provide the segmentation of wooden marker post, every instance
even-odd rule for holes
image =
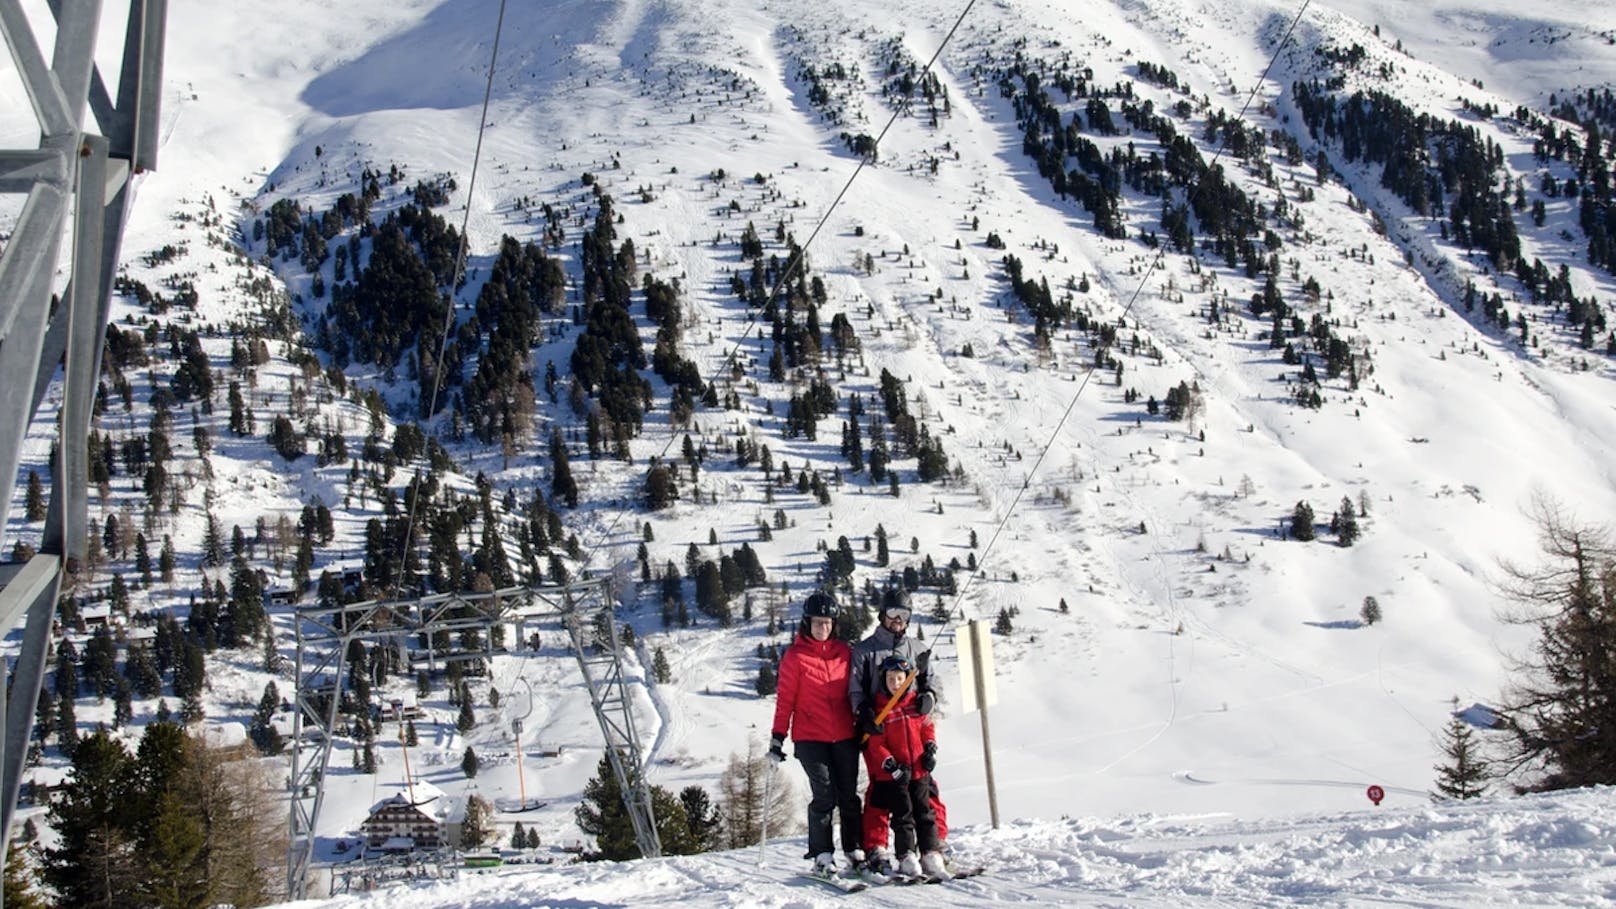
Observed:
[[[991,638],[985,621],[974,620],[968,623],[965,636],[956,638],[965,708],[967,712],[974,708],[980,711],[985,774],[991,821],[994,830],[1000,826],[991,748],[988,707],[997,700],[993,675]]]

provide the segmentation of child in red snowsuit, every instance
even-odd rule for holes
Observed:
[[[891,654],[880,665],[880,675],[884,683],[874,702],[876,712],[888,710],[881,728],[865,742],[864,753],[870,780],[868,803],[888,812],[899,873],[909,875],[923,874],[946,876],[940,852],[937,828],[929,797],[929,773],[936,765],[935,727],[929,716],[920,714],[914,693],[906,690],[895,698],[892,692],[902,689],[914,667],[900,654]],[[880,844],[866,841],[867,855]]]
[[[919,671],[911,685],[918,712],[928,715],[935,703],[938,680],[935,671],[928,671],[929,652],[923,652],[918,642],[906,635],[912,613],[909,594],[900,587],[887,590],[883,596],[878,618],[879,626],[871,635],[853,647],[853,663],[849,678],[849,694],[855,711],[859,716],[861,733],[877,732],[879,724],[874,723],[876,695],[883,693],[885,683],[878,669],[886,656],[896,653],[908,658]],[[886,811],[869,803],[867,791],[863,809],[863,841],[866,854],[879,866],[888,844],[888,820]],[[935,773],[928,773],[929,799],[937,827],[940,851],[946,852],[947,828],[946,807],[941,800]]]
[[[885,810],[871,804],[868,790],[864,799],[862,817],[862,841],[865,854],[875,856],[888,846],[888,816]],[[939,843],[939,851],[946,851],[945,844],[948,836],[947,809],[940,797],[940,790],[934,774],[928,772],[926,779],[929,796],[928,800],[934,817]]]

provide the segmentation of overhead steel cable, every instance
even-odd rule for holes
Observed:
[[[751,311],[735,342],[722,360],[732,364],[743,342],[757,322],[759,312],[767,310],[770,304],[777,300],[781,290],[804,260],[809,249],[862,172],[878,155],[881,142],[898,119],[911,109],[911,99],[907,96],[895,108],[885,124],[873,141],[871,152],[861,156],[858,163],[804,242],[792,255],[773,283],[763,305]],[[976,0],[968,1],[922,70],[918,82],[931,72],[936,62],[976,4]],[[627,510],[620,508],[604,532],[600,544],[588,550],[580,571],[587,570],[597,552],[608,543]],[[675,436],[670,420],[669,437],[657,460],[663,460],[672,448]]]
[[[969,573],[958,591],[943,630],[953,626],[957,618],[963,617],[962,601],[1030,486],[1032,480],[1066,424],[1097,369],[1089,369],[1064,409],[1060,418],[1052,429],[1005,513],[995,527],[978,561],[978,571]],[[1280,55],[1288,44],[1311,0],[1303,0],[1271,57],[1235,118],[1237,122],[1243,119]],[[1166,246],[1158,245],[1155,253],[1136,287],[1125,305],[1120,318],[1126,319],[1166,253]],[[1225,130],[1222,142],[1207,167],[1208,172],[1215,167],[1229,146],[1230,134]],[[1198,183],[1187,198],[1191,210],[1202,194],[1206,184]],[[930,653],[938,639],[935,635],[926,652]],[[1167,592],[1170,602],[1173,597],[1170,583]]]
[[[907,96],[905,101],[897,105],[872,144],[872,153],[863,156],[804,242],[792,255],[773,283],[763,305],[751,311],[736,340],[722,360],[732,364],[742,344],[756,324],[759,312],[768,310],[768,305],[778,299],[781,290],[805,258],[811,246],[867,165],[873,161],[882,141],[895,123],[911,107]],[[601,536],[598,544],[589,548],[579,569],[580,573],[586,572],[600,550],[609,546],[614,533],[629,509],[620,506]],[[976,4],[976,0],[968,1],[922,71],[921,78],[930,73],[939,57]],[[657,460],[665,459],[672,448],[676,434],[670,419],[668,438]],[[523,663],[518,669],[519,677],[529,656],[524,654]]]
[[[443,322],[441,327],[432,387],[426,412],[428,421],[437,411],[438,398],[442,391],[444,372],[444,356],[455,317],[455,293],[464,275],[469,248],[469,222],[484,139],[506,8],[506,0],[501,0],[498,10],[476,137],[473,159],[466,190],[466,200],[453,276],[449,286]],[[412,546],[411,541],[423,491],[421,464],[432,456],[429,449],[421,454],[422,462],[418,462],[412,480],[417,493],[409,498],[405,528],[399,547],[399,563],[394,576],[391,599],[398,599]]]

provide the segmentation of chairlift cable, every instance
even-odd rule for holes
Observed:
[[[455,301],[456,290],[463,277],[469,244],[468,232],[470,215],[488,117],[492,89],[506,8],[506,0],[501,0],[498,11],[470,173],[466,191],[466,199],[453,277],[449,286],[443,324],[441,328],[432,392],[428,399],[427,421],[435,414],[445,371],[442,366],[447,340],[454,322],[456,308]],[[416,493],[409,498],[409,485],[404,489],[409,500],[403,539],[399,542],[400,560],[394,573],[392,599],[398,599],[405,573],[408,568],[412,538],[422,495],[422,467],[418,461],[412,480]],[[422,462],[431,456],[429,445],[419,456]]]
[[[900,116],[909,110],[912,102],[907,98],[898,104],[872,144],[871,152],[863,156],[802,245],[791,257],[774,282],[763,305],[750,311],[736,341],[723,358],[723,362],[733,363],[737,353],[757,322],[759,312],[764,311],[779,297],[780,292],[805,257],[809,249],[867,164],[871,162],[878,151],[881,142]],[[579,568],[580,574],[585,574],[599,551],[607,546],[629,508],[621,506],[599,538],[600,542],[588,550]],[[930,73],[941,54],[976,4],[976,0],[967,0],[966,4],[922,71],[921,78]],[[670,418],[668,438],[656,460],[661,462],[672,448],[677,435]],[[521,678],[531,654],[524,653],[516,674]],[[608,605],[606,613],[609,621],[615,622],[615,616]]]
[[[1092,369],[1087,372],[1043,445],[1005,513],[995,527],[978,562],[978,571],[969,573],[957,593],[948,618],[940,631],[946,631],[964,616],[963,599],[1031,484],[1032,479],[1047,456],[1097,369]],[[1288,45],[1296,28],[1312,0],[1304,0],[1236,117],[1235,121],[1242,121],[1280,55]],[[1158,268],[1167,249],[1159,244],[1155,253],[1136,287],[1125,305],[1120,318],[1125,319],[1132,310],[1154,271]],[[1216,165],[1227,149],[1231,137],[1226,130],[1221,144],[1207,166],[1209,171]],[[1193,209],[1206,185],[1200,181],[1188,198],[1189,208]],[[1166,595],[1175,612],[1176,603],[1171,584],[1167,584]],[[928,655],[935,646],[938,635],[934,636],[926,651]]]
[[[438,397],[441,393],[444,370],[442,364],[448,336],[455,317],[455,293],[464,275],[469,242],[469,220],[487,123],[492,89],[506,9],[506,0],[501,0],[495,25],[471,168],[466,190],[466,200],[453,276],[446,299],[444,319],[441,329],[432,392],[428,399],[427,421],[436,413]],[[391,599],[395,601],[400,597],[404,576],[410,563],[411,543],[423,492],[423,473],[421,465],[431,454],[429,445],[420,455],[412,479],[416,494],[410,498],[408,484],[404,490],[409,501],[404,532],[395,549],[397,564],[393,576]],[[405,784],[413,793],[413,783],[406,768]]]
[[[781,291],[806,256],[809,249],[866,166],[875,160],[881,142],[900,116],[908,112],[912,106],[912,99],[907,97],[898,103],[886,123],[873,141],[871,151],[861,156],[857,165],[803,243],[789,259],[775,280],[762,306],[751,310],[736,342],[721,360],[726,363],[733,363],[737,353],[757,322],[759,313],[777,300]],[[929,74],[942,53],[975,5],[976,0],[969,0],[921,72],[921,79]],[[627,509],[618,508],[616,515],[601,536],[601,543],[589,549],[579,571],[586,571],[597,553],[611,538]],[[677,436],[670,419],[669,437],[657,460],[665,459]]]
[[[899,118],[911,109],[912,100],[907,97],[896,105],[891,115],[872,143],[871,153],[862,156],[844,184],[817,222],[806,240],[789,259],[775,280],[762,306],[751,309],[737,339],[721,360],[726,363],[733,363],[739,350],[757,323],[759,314],[778,298],[781,291],[806,256],[809,249],[866,166],[874,160],[881,142]],[[621,506],[600,536],[598,544],[589,548],[579,569],[580,574],[586,573],[598,553],[607,546],[629,508]],[[976,4],[976,0],[967,0],[965,5],[921,72],[921,78],[930,73],[943,52]],[[678,436],[670,419],[668,439],[656,458],[659,462],[665,459]],[[524,654],[516,674],[520,677],[531,654]]]

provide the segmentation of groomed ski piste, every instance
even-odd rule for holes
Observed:
[[[1220,111],[1236,112],[1298,3],[1155,0],[1094,4],[982,1],[943,62],[955,110],[937,134],[902,120],[811,254],[843,310],[876,314],[859,326],[871,366],[913,378],[971,482],[937,489],[910,482],[899,499],[852,479],[828,511],[786,502],[793,525],[760,544],[756,477],[714,461],[703,473],[717,502],[646,515],[622,507],[673,434],[659,410],[627,464],[573,460],[590,479],[568,526],[614,567],[632,569],[633,526],[655,525],[654,562],[681,560],[687,545],[752,543],[799,604],[825,543],[885,528],[909,565],[911,539],[945,562],[1009,517],[965,608],[975,618],[1016,607],[1016,633],[996,640],[1000,700],[991,714],[1002,828],[990,830],[977,717],[944,704],[939,773],[961,862],[990,868],[975,880],[839,895],[804,879],[803,837],[789,830],[756,848],[618,864],[560,864],[580,836],[571,815],[601,756],[600,736],[565,648],[496,660],[478,694],[479,726],[463,736],[440,695],[427,704],[412,768],[450,802],[476,791],[503,809],[521,802],[508,720],[528,710],[524,784],[535,811],[501,813],[502,834],[518,821],[541,832],[553,864],[461,872],[460,879],[298,904],[416,909],[618,906],[1043,905],[1142,906],[1605,906],[1616,900],[1616,796],[1605,790],[1431,805],[1438,732],[1454,708],[1496,700],[1530,633],[1498,622],[1497,561],[1536,553],[1525,508],[1543,491],[1596,522],[1616,513],[1610,362],[1576,370],[1562,338],[1535,352],[1477,327],[1403,259],[1404,248],[1463,257],[1419,231],[1393,243],[1352,200],[1396,210],[1371,173],[1352,171],[1299,204],[1318,243],[1283,248],[1336,290],[1374,354],[1379,392],[1343,393],[1315,412],[1286,401],[1285,366],[1254,337],[1218,341],[1163,285],[1191,286],[1183,258],[1170,255],[1128,319],[1165,356],[1129,358],[1126,383],[1152,395],[1191,378],[1206,392],[1205,441],[1128,405],[1106,375],[1087,388],[1021,506],[1009,506],[1077,387],[1083,352],[1066,345],[1052,364],[1032,352],[1026,312],[1009,313],[995,231],[1036,275],[1093,277],[1097,310],[1114,319],[1138,285],[1148,249],[1099,238],[1087,213],[1039,180],[1005,101],[970,77],[985,48],[1003,54],[1005,28],[1029,27],[1042,54],[1078,47],[1109,81],[1135,77],[1139,61],[1170,64]],[[877,39],[904,34],[906,54],[923,62],[965,3],[514,0],[470,223],[473,262],[486,268],[501,234],[536,230],[519,197],[586,210],[585,171],[614,194],[629,236],[660,278],[683,274],[704,376],[740,341],[746,314],[727,289],[735,237],[752,218],[763,235],[788,216],[800,241],[857,163],[807,98],[799,63],[845,58],[870,70]],[[239,247],[253,216],[281,197],[325,207],[368,165],[460,180],[445,215],[458,229],[497,1],[174,0],[159,169],[143,177],[124,250],[129,272],[154,286],[178,273],[197,279],[200,322],[224,323],[241,307]],[[1530,13],[1501,0],[1425,4],[1313,2],[1299,36],[1365,45],[1403,68],[1395,89],[1411,103],[1457,117],[1458,96],[1546,107],[1549,93],[1616,80],[1605,4],[1577,1]],[[664,629],[649,592],[622,612],[640,640],[628,670],[656,786],[713,785],[730,756],[765,738],[774,702],[752,693],[763,623]],[[344,499],[346,466],[280,461],[258,437],[232,438],[219,430],[212,462],[223,526]],[[347,858],[368,809],[405,788],[397,741],[380,739],[377,775],[350,773],[351,742],[337,746],[317,839],[317,866]],[[210,654],[207,722],[238,738],[267,678],[256,652]],[[1303,497],[1325,518],[1343,496],[1369,502],[1364,538],[1350,549],[1280,540],[1274,529]],[[196,581],[201,495],[170,520],[184,556],[176,586],[134,591],[135,608],[180,608]],[[834,420],[822,421],[818,443],[781,440],[758,395],[745,414],[791,465],[835,463]],[[546,489],[536,458],[456,448],[464,472]],[[321,560],[357,559],[375,501],[336,512],[337,537]],[[1548,257],[1577,213],[1562,199],[1525,242]],[[269,402],[303,379],[278,350],[259,376]],[[953,633],[929,618],[930,591],[916,622],[952,671]],[[1612,280],[1571,256],[1580,293],[1612,298]],[[1309,62],[1285,57],[1260,98],[1274,99]],[[361,433],[368,415],[339,398],[322,416]],[[887,115],[873,76],[859,95],[869,130]],[[311,294],[295,263],[272,266],[289,293]],[[961,156],[931,176],[921,164],[947,141]],[[176,263],[144,267],[139,258],[171,244],[186,247]],[[132,434],[151,390],[138,378],[134,412],[114,417]],[[111,720],[112,705],[82,700],[80,726]],[[1367,627],[1356,617],[1366,595],[1383,603],[1386,621]],[[673,680],[651,684],[648,654],[664,649]],[[1130,235],[1155,228],[1155,208],[1130,209]],[[42,463],[53,413],[46,406],[32,435]],[[132,743],[156,709],[151,698],[121,734]],[[484,759],[475,781],[458,769],[468,744]],[[207,338],[216,369],[227,369],[229,339]],[[21,112],[28,102],[0,80],[0,107]],[[1287,187],[1313,181],[1308,165],[1280,169]],[[145,314],[121,299],[113,313],[127,325]],[[849,265],[857,252],[879,257],[873,275]],[[700,413],[714,433],[733,428],[723,413]],[[1514,136],[1510,154],[1530,159],[1530,137]],[[506,697],[502,710],[484,709],[489,685]],[[859,549],[859,578],[883,576]],[[961,307],[927,301],[940,283]],[[565,364],[565,342],[535,354]],[[387,388],[356,365],[353,383]],[[288,657],[290,622],[274,615]],[[1257,122],[1279,129],[1286,109]]]

